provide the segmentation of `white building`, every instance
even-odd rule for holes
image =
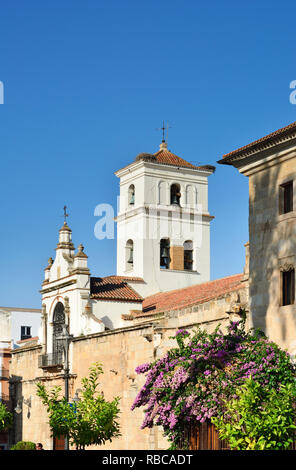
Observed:
[[[39,333],[41,313],[40,309],[23,308],[5,307],[0,307],[0,342],[2,347],[14,349],[19,347],[18,342],[32,338],[37,337]]]
[[[208,211],[208,176],[214,172],[215,168],[211,166],[195,166],[168,151],[164,141],[156,154],[139,154],[133,163],[115,173],[120,179],[120,200],[118,217],[117,266],[117,274],[103,278],[91,277],[84,248],[81,244],[76,253],[72,238],[72,232],[66,222],[60,230],[55,259],[50,258],[45,271],[45,278],[41,288],[42,300],[42,323],[41,342],[43,346],[44,367],[61,357],[61,347],[58,338],[62,332],[62,325],[66,324],[71,335],[79,336],[127,326],[126,316],[135,311],[141,311],[144,296],[210,281],[210,222],[213,218]]]
[[[166,142],[162,142],[159,151],[154,154],[139,154],[132,163],[115,173],[120,179],[120,201],[117,222],[117,275],[143,278],[145,283],[137,289],[144,296],[205,282],[210,280],[210,222],[213,218],[208,211],[208,176],[212,174],[215,168],[211,166],[195,166],[168,151]]]

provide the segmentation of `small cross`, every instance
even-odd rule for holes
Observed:
[[[171,126],[168,125],[168,122],[165,128],[165,124],[163,120],[163,123],[162,127],[157,129],[158,130],[162,130],[162,140],[163,144],[168,138],[168,130]],[[165,137],[165,130],[166,132],[166,140]]]
[[[64,209],[64,221],[66,224],[66,218],[70,216],[69,215],[66,211],[67,210],[67,206],[65,204]]]
[[[160,129],[162,130],[163,138],[162,137],[162,142],[165,142],[165,137],[164,132],[165,134],[165,127],[164,122],[163,120],[163,125]]]

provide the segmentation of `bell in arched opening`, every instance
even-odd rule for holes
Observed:
[[[135,188],[133,184],[131,185],[130,186],[128,192],[128,204],[130,205],[134,205],[135,203]]]
[[[131,239],[127,241],[126,246],[126,256],[125,260],[126,266],[126,271],[130,271],[133,269],[134,263],[134,246],[133,239],[132,241]]]
[[[181,198],[180,186],[177,184],[173,184],[171,187],[171,196],[170,201],[172,205],[176,205],[180,206],[180,196]]]
[[[133,264],[133,249],[134,248],[130,247],[129,252],[129,259],[128,257],[127,263],[132,264]]]
[[[170,260],[169,249],[169,240],[167,239],[162,239],[160,243],[160,267],[163,268],[168,269],[169,267]]]
[[[184,242],[184,270],[187,270],[192,271],[193,267],[193,244],[191,240],[188,240]]]

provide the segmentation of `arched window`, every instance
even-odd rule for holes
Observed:
[[[184,242],[184,270],[188,270],[192,271],[193,269],[193,242],[188,240]]]
[[[186,205],[190,207],[194,207],[195,205],[195,189],[193,186],[189,185],[186,188]]]
[[[135,204],[135,187],[132,183],[129,187],[128,192],[128,205],[131,206]]]
[[[170,261],[170,240],[167,238],[160,240],[160,267],[163,269],[169,269]]]
[[[181,198],[180,185],[178,184],[172,184],[170,190],[170,204],[175,205],[180,205],[180,196]]]
[[[280,305],[283,306],[287,305],[291,305],[295,303],[295,270],[293,265],[288,265],[288,264],[280,268],[281,274],[281,294]]]
[[[163,181],[160,181],[158,184],[158,203],[163,205],[167,204],[167,196],[166,192],[167,190],[167,183]]]
[[[129,239],[126,244],[126,271],[130,271],[133,270],[134,262],[134,245],[133,240]]]
[[[55,307],[53,315],[53,344],[52,351],[54,356],[55,356],[54,360],[58,362],[55,363],[62,363],[63,351],[62,341],[58,340],[57,338],[62,335],[63,325],[65,324],[65,320],[64,305],[60,302],[58,302]]]

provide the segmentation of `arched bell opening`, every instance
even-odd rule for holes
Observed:
[[[171,185],[170,192],[170,204],[172,205],[176,205],[180,206],[180,202],[181,194],[180,185],[175,183]]]
[[[188,240],[184,242],[184,270],[188,270],[192,271],[193,269],[193,244],[191,240]]]
[[[127,241],[126,246],[126,271],[130,271],[133,270],[134,264],[134,246],[133,239],[132,241],[131,239]]]
[[[170,242],[169,238],[165,238],[160,240],[160,268],[163,269],[169,269],[170,263]]]
[[[128,192],[128,204],[129,206],[133,206],[135,203],[135,187],[132,183],[129,187]]]

